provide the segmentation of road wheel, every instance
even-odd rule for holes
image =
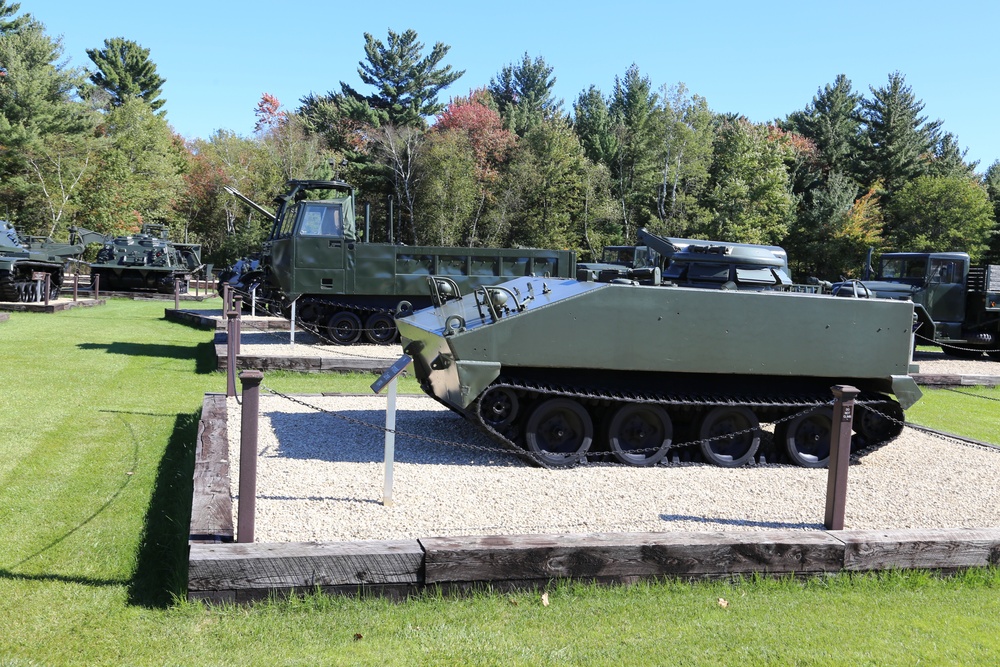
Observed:
[[[480,401],[480,413],[484,422],[495,429],[500,429],[513,423],[519,412],[519,398],[513,389],[506,387],[502,387],[488,391]]]
[[[821,468],[827,466],[830,454],[833,413],[833,406],[822,406],[800,415],[788,422],[781,432],[786,451],[793,462],[800,466],[810,468]]]
[[[327,326],[329,337],[336,343],[344,345],[353,344],[359,341],[362,333],[360,319],[356,314],[346,311],[342,311],[332,315],[328,321]]]
[[[643,467],[654,465],[663,459],[672,443],[673,431],[672,421],[666,411],[660,406],[647,404],[625,404],[615,412],[608,429],[608,441],[611,452],[618,461],[629,465]]]
[[[365,320],[365,336],[368,341],[374,344],[390,344],[395,341],[398,332],[393,318],[384,313],[373,313]]]
[[[592,420],[586,409],[574,400],[566,398],[551,398],[538,405],[528,419],[525,428],[525,439],[527,448],[541,464],[551,467],[567,467],[575,464],[585,455],[592,443],[594,431]]]
[[[759,421],[752,411],[745,407],[733,406],[719,406],[708,412],[703,419],[699,432],[699,439],[703,441],[700,446],[704,458],[712,464],[723,467],[739,467],[747,463],[753,457],[760,445],[760,436]]]

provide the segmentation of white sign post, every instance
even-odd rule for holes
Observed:
[[[385,474],[383,496],[383,506],[393,506],[392,496],[396,416],[396,408],[397,386],[398,377],[413,360],[409,355],[404,354],[371,385],[373,392],[378,393],[388,384],[384,457]]]
[[[294,347],[295,343],[295,332],[296,310],[296,300],[293,300],[291,304],[290,334],[290,346]]]

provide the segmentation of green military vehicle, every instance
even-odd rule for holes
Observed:
[[[369,234],[356,228],[354,187],[342,181],[290,180],[289,190],[276,198],[274,214],[231,188],[226,189],[273,222],[271,232],[263,245],[256,270],[232,271],[236,288],[279,304],[283,313],[290,316],[290,305],[295,302],[296,319],[315,329],[324,330],[329,338],[338,344],[353,344],[365,337],[369,342],[383,344],[395,341],[397,334],[394,316],[399,310],[432,305],[427,285],[430,278],[448,278],[446,289],[466,293],[481,285],[497,284],[519,276],[545,275],[563,277],[575,276],[576,263],[573,251],[440,247],[368,242]]]
[[[637,246],[605,246],[600,262],[578,263],[577,279],[584,280],[637,279],[646,282],[659,282],[688,287],[749,290],[774,290],[819,293],[825,288],[820,284],[794,284],[790,275],[786,250],[777,246],[664,237],[639,229]]]
[[[139,233],[119,236],[107,235],[80,227],[70,227],[71,238],[85,244],[98,243],[102,245],[90,267],[92,281],[99,277],[101,289],[114,292],[151,291],[162,293],[173,293],[175,280],[182,280],[181,290],[186,291],[187,281],[205,268],[201,261],[201,248],[199,244],[176,243],[169,240],[169,230],[165,225],[143,224]]]
[[[80,255],[85,248],[81,245],[58,243],[46,237],[27,237],[23,240],[9,222],[0,220],[0,301],[11,302],[36,302],[56,299],[63,281],[65,264],[69,259]],[[49,275],[49,293],[45,294],[44,274]]]
[[[958,357],[976,359],[985,353],[1000,360],[1000,265],[971,266],[969,254],[959,252],[936,252],[932,253],[886,253],[880,257],[878,270],[874,278],[857,281],[847,281],[834,285],[834,293],[839,296],[868,297],[909,300],[915,304],[915,337],[917,343],[937,345],[947,354]]]
[[[859,388],[853,446],[860,448],[890,439],[901,431],[903,412],[921,396],[909,373],[913,303],[879,299],[848,299],[773,290],[728,290],[645,284],[615,278],[611,282],[518,278],[396,319],[405,353],[413,357],[414,371],[424,391],[537,464],[551,467],[572,465],[594,452],[606,452],[628,465],[652,466],[668,456],[734,467],[752,461],[788,460],[806,467],[821,467],[828,462],[832,426],[831,385],[846,384]],[[774,437],[763,446],[760,423],[775,423]]]

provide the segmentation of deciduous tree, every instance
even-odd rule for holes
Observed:
[[[108,138],[85,188],[81,189],[80,218],[83,226],[109,233],[137,231],[142,223],[166,224],[174,228],[174,232],[182,233],[184,221],[176,207],[180,200],[184,185],[183,174],[187,166],[186,150],[180,138],[174,135],[163,118],[155,114],[146,102],[133,97],[107,113],[103,129]]]
[[[992,233],[997,229],[994,212],[985,188],[974,179],[962,176],[920,176],[903,186],[894,198],[891,205],[896,224],[889,238],[891,245],[902,251],[963,251],[968,253],[974,261],[980,260],[989,248]]]
[[[721,128],[715,142],[713,163],[710,174],[710,184],[705,203],[712,212],[712,220],[703,231],[708,238],[726,241],[766,244],[778,244],[786,234],[793,214],[793,199],[784,160],[789,158],[790,147],[774,136],[768,126],[753,124],[743,118],[734,122],[726,122]]]

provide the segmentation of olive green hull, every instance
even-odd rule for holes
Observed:
[[[592,376],[592,384],[601,385],[603,376],[618,380],[631,374],[645,382],[695,376],[724,392],[728,384],[745,393],[757,377],[763,386],[777,378],[800,379],[803,386],[811,381],[859,384],[864,389],[894,394],[905,409],[921,396],[909,373],[913,306],[909,303],[867,299],[847,299],[779,292],[744,292],[562,281],[522,279],[504,284],[524,307],[519,313],[512,297],[507,304],[513,311],[495,319],[469,296],[397,320],[405,350],[415,358],[415,372],[435,396],[455,409],[465,410],[499,375],[520,368],[548,374],[547,382],[562,382],[571,368],[575,376]]]

